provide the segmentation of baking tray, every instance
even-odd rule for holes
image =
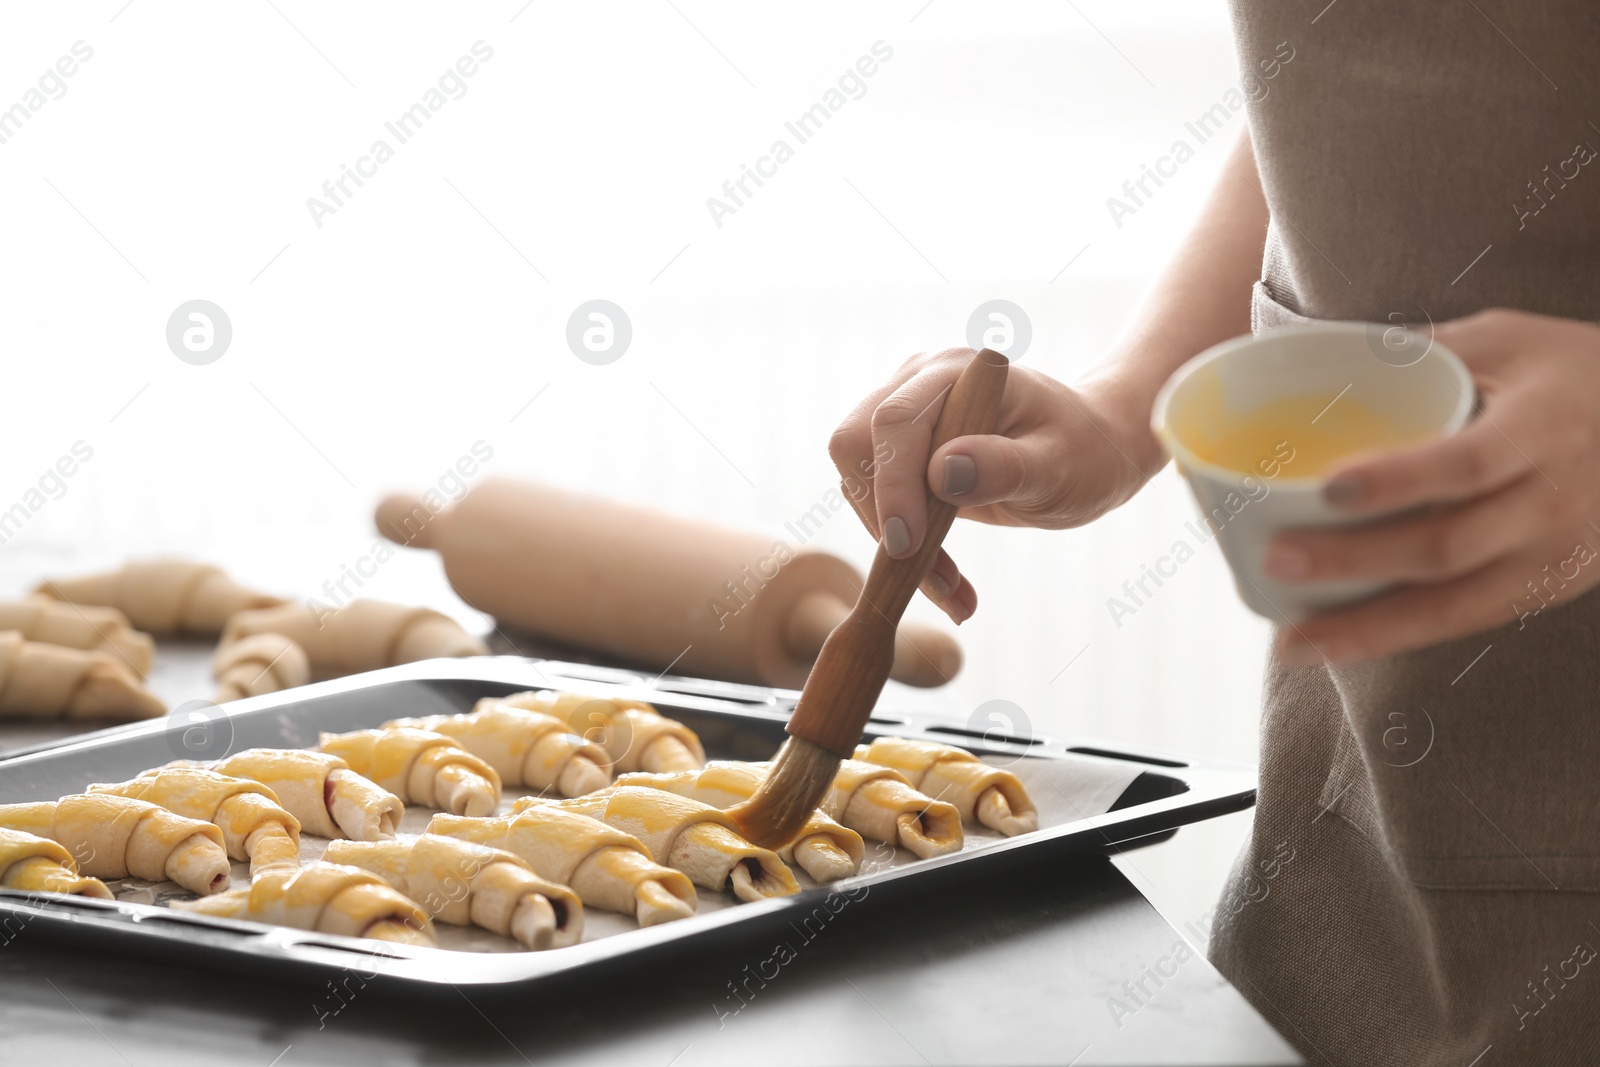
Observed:
[[[1045,854],[1104,853],[1169,836],[1181,825],[1247,808],[1255,802],[1255,768],[1196,760],[1131,747],[974,730],[961,722],[897,707],[892,697],[880,701],[866,732],[940,740],[1022,767],[1029,761],[1096,761],[1134,774],[1105,814],[1063,821],[1017,837],[983,841],[951,855],[880,869],[793,896],[704,911],[685,919],[541,952],[475,952],[394,944],[186,914],[147,904],[0,890],[0,929],[92,947],[263,974],[280,973],[313,979],[345,973],[411,986],[523,986],[662,953],[737,941],[765,947],[771,933],[861,898],[933,891],[956,880],[1001,876]],[[204,757],[256,746],[303,747],[316,744],[319,732],[370,728],[395,717],[466,711],[480,698],[530,689],[565,689],[648,701],[698,732],[709,758],[766,759],[778,746],[798,692],[680,677],[651,678],[631,672],[526,657],[496,656],[425,661],[193,711],[182,705],[168,718],[115,727],[57,743],[0,754],[0,803],[56,798],[95,781],[119,781],[180,756]]]

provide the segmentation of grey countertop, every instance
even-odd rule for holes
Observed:
[[[972,880],[906,899],[854,901],[808,941],[795,936],[793,958],[781,967],[765,965],[771,946],[728,943],[579,980],[551,996],[441,990],[422,997],[351,977],[337,990],[66,948],[19,931],[0,951],[0,1047],[7,1062],[243,1065],[253,1067],[364,1063],[594,1064],[687,1067],[697,1064],[1297,1064],[1303,1062],[1202,957],[1181,952],[1182,939],[1107,860],[1066,858],[1033,864],[1004,879]],[[1133,1011],[1112,1013],[1112,997]],[[1123,983],[1140,992],[1135,1005]]]

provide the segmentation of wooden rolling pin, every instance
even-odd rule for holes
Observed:
[[[538,484],[492,478],[472,490],[454,507],[434,513],[420,498],[398,494],[382,501],[375,512],[378,532],[399,544],[438,550],[453,588],[471,605],[529,632],[659,669],[736,681],[793,688],[801,686],[825,639],[849,612],[863,583],[859,572],[840,558],[757,535]],[[961,669],[961,648],[947,631],[910,621],[897,631],[891,678],[924,688],[945,683]]]

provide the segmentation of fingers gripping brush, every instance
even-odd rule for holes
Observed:
[[[927,531],[917,552],[903,560],[889,557],[881,543],[855,607],[825,640],[787,727],[788,735],[767,778],[750,799],[728,811],[750,841],[767,848],[779,848],[791,842],[826,795],[843,759],[851,757],[891,670],[897,624],[934,559],[956,515],[957,507],[938,498],[930,490],[927,495]],[[977,353],[952,386],[931,435],[932,450],[962,436],[994,433],[1009,364],[1005,356],[988,349]]]

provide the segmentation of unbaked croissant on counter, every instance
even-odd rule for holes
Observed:
[[[217,703],[275,692],[307,684],[311,679],[311,669],[308,657],[298,643],[280,634],[263,632],[229,643],[219,644],[213,656],[212,671],[218,685],[212,700]]]
[[[231,859],[249,862],[252,876],[273,865],[298,865],[300,822],[279,804],[276,795],[263,784],[197,767],[171,766],[146,771],[130,781],[89,785],[87,793],[129,797],[154,803],[180,816],[211,823],[221,830],[227,852]]]
[[[438,814],[428,824],[427,831],[508,850],[529,863],[538,875],[571,887],[587,907],[633,915],[643,927],[694,915],[698,901],[693,884],[687,875],[656,863],[643,842],[594,819],[544,803],[499,818],[468,818]]]
[[[274,633],[292,640],[307,654],[312,671],[322,677],[362,672],[428,658],[485,655],[488,648],[450,617],[431,609],[363,598],[356,599],[335,610],[317,608],[305,603],[293,603],[242,612],[228,619],[221,638],[224,647],[256,634]]]
[[[446,811],[456,815],[485,816],[494,813],[500,800],[501,780],[493,767],[443,734],[403,726],[321,735],[320,749],[346,760],[350,768],[398,796],[403,802]]]
[[[433,925],[425,909],[367,870],[319,861],[302,867],[276,867],[262,873],[246,887],[191,902],[173,901],[173,909],[222,918],[250,920],[309,931],[431,947],[435,944]]]
[[[202,895],[220,892],[228,887],[230,879],[229,863],[221,830],[213,824],[179,816],[153,803],[109,794],[67,795],[59,800],[0,805],[0,826],[52,839],[66,847],[84,875],[105,879],[132,877],[155,881],[169,880],[190,891]]]
[[[1038,812],[1016,775],[985,763],[974,754],[956,746],[935,742],[896,737],[881,737],[856,749],[855,759],[898,770],[916,790],[954,805],[968,824],[977,823],[1011,836],[1038,829]]]
[[[202,763],[178,761],[168,766],[204,766],[218,772],[259,782],[275,792],[281,804],[300,822],[303,832],[327,838],[346,838],[365,841],[393,837],[404,813],[403,802],[391,792],[352,770],[344,759],[331,753],[300,749],[250,748],[219,760]]]
[[[730,889],[739,900],[750,901],[797,893],[800,888],[789,868],[771,851],[749,843],[724,811],[683,796],[647,787],[631,786],[611,788],[577,798],[555,802],[523,797],[512,807],[515,812],[546,804],[597,819],[642,841],[656,862],[688,874],[696,885],[715,890]]]
[[[80,875],[71,854],[57,841],[20,830],[0,828],[0,888],[32,892],[48,892],[111,899],[114,894],[97,878]]]
[[[423,718],[394,720],[383,726],[416,728],[445,734],[493,766],[506,786],[553,790],[565,797],[579,796],[607,786],[611,779],[611,760],[603,747],[572,732],[565,721],[550,714],[518,707],[496,698],[484,698],[467,714],[430,716]]]
[[[372,872],[423,906],[433,919],[454,925],[474,925],[511,938],[532,950],[564,947],[578,942],[583,930],[583,904],[571,889],[538,876],[526,861],[507,851],[451,837],[427,834],[375,842],[333,841],[324,854],[325,861],[353,866]]]
[[[642,786],[666,791],[723,809],[745,801],[755,793],[766,774],[766,765],[748,762],[712,760],[701,769],[659,774],[639,772],[619,776],[616,786]],[[778,857],[786,863],[797,864],[816,882],[823,884],[856,875],[866,854],[861,835],[818,810],[813,812],[794,842],[777,850]]]
[[[841,760],[840,768],[821,807],[830,817],[872,839],[902,846],[923,859],[959,851],[964,841],[960,812],[950,803],[930,797],[914,789],[900,771],[855,759]]]
[[[85,650],[26,640],[14,631],[0,632],[0,716],[90,718],[147,719],[166,714],[165,703],[144,687],[138,674],[118,656],[101,650]]]
[[[554,691],[528,691],[501,698],[510,706],[545,712],[565,720],[573,732],[599,743],[607,752],[617,773],[637,771],[666,772],[697,768],[705,763],[705,753],[697,736],[686,725],[662,715],[650,704],[638,701]]]
[[[216,566],[186,560],[161,558],[129,561],[116,571],[45,581],[34,591],[39,595],[74,604],[118,608],[139,629],[159,634],[172,633],[214,634],[220,632],[228,618],[239,611],[281,604],[283,600],[242,586]]]
[[[89,651],[103,651],[120,660],[141,678],[148,674],[153,657],[153,641],[149,635],[134,629],[125,615],[114,608],[71,604],[40,595],[34,595],[18,600],[0,601],[0,631],[17,631],[24,640]]]

